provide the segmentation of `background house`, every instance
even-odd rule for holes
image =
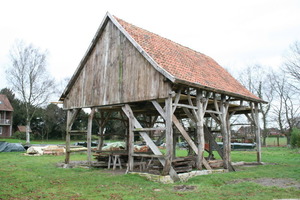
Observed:
[[[268,134],[266,135],[273,137],[277,137],[278,136],[282,137],[286,136],[282,133],[280,131],[278,128],[269,128],[268,130]]]
[[[0,94],[0,137],[11,137],[12,135],[12,122],[13,112],[13,108],[10,103],[6,95]]]
[[[16,130],[22,133],[26,133],[26,126],[17,126],[18,129]],[[29,129],[29,133],[32,133],[32,131],[33,130]]]

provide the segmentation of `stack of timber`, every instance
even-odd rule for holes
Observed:
[[[172,166],[177,173],[184,173],[192,171],[193,167],[195,164],[195,159],[192,157],[179,157],[181,158],[176,158],[172,160]],[[163,170],[163,166],[161,164],[158,160],[153,160],[148,166],[148,172],[152,174],[161,175]]]
[[[173,159],[172,164],[172,165],[174,169],[177,173],[183,173],[192,171],[193,166],[194,162],[194,159],[191,157],[182,157],[184,158],[179,158]]]

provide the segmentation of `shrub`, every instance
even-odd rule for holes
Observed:
[[[99,138],[99,136],[97,135],[92,135],[91,137],[92,141],[97,141]]]
[[[291,133],[291,146],[294,148],[299,148],[300,146],[300,129],[296,128],[293,128],[292,132]]]
[[[21,140],[26,140],[26,133],[25,132],[21,132],[17,131],[13,134],[13,138]],[[30,133],[30,139],[32,140],[36,139],[36,138],[35,134]]]
[[[26,133],[24,132],[16,131],[13,136],[15,139],[25,140],[26,138]]]

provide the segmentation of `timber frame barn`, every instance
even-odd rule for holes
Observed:
[[[230,118],[234,115],[245,115],[256,128],[257,162],[261,162],[261,148],[258,104],[265,102],[247,90],[224,69],[215,62],[212,58],[128,23],[107,13],[104,18],[83,58],[60,98],[67,113],[66,142],[66,164],[70,163],[70,136],[84,131],[79,130],[72,130],[72,125],[80,110],[84,108],[91,108],[88,120],[88,126],[84,134],[87,134],[88,162],[92,161],[91,146],[91,137],[93,118],[96,112],[100,113],[101,118],[97,121],[100,125],[98,150],[101,150],[103,143],[103,127],[108,120],[111,112],[118,112],[125,118],[127,129],[125,135],[127,139],[127,146],[126,150],[128,157],[127,171],[133,171],[134,159],[137,155],[134,151],[134,133],[139,133],[151,150],[151,154],[146,156],[157,159],[163,167],[163,174],[169,174],[174,181],[178,180],[178,174],[174,169],[172,162],[175,158],[175,132],[179,132],[180,136],[185,140],[193,151],[195,156],[195,165],[198,170],[212,169],[204,156],[205,146],[205,140],[217,150],[223,160],[223,168],[233,172],[230,155],[231,147]],[[223,140],[223,148],[219,149],[213,135],[205,124],[205,118],[209,118],[219,125]],[[163,155],[149,133],[157,130],[164,131],[167,152]],[[196,130],[193,136],[187,132],[180,120],[191,119],[196,125]],[[163,126],[153,127],[157,119],[163,119]],[[149,119],[148,123],[140,123],[138,116],[144,116],[144,119]]]

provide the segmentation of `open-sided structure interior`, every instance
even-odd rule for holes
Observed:
[[[119,113],[123,120],[125,128],[124,135],[127,139],[124,155],[126,155],[127,170],[132,172],[138,157],[159,162],[162,168],[160,173],[170,175],[173,180],[178,180],[178,175],[181,171],[176,156],[175,147],[178,136],[188,143],[194,159],[181,159],[186,165],[190,160],[194,162],[193,167],[199,170],[206,168],[211,169],[208,159],[203,156],[206,149],[211,156],[213,148],[219,153],[225,169],[234,170],[231,164],[230,151],[231,130],[230,125],[230,118],[235,115],[244,115],[256,126],[257,161],[261,162],[259,115],[258,104],[264,102],[245,88],[224,69],[215,62],[212,58],[128,23],[107,13],[102,22],[86,53],[60,98],[67,113],[66,144],[67,151],[65,163],[70,163],[70,138],[72,134],[87,134],[88,152],[88,161],[92,161],[91,145],[92,123],[96,112],[100,113],[96,120],[99,125],[99,136],[100,140],[98,148],[100,154],[103,143],[103,128],[106,122],[110,120],[110,113]],[[83,108],[91,108],[88,120],[88,126],[86,131],[72,129],[72,125],[79,112]],[[219,125],[223,141],[223,148],[218,147],[210,126],[204,122],[208,119]],[[134,151],[134,137],[138,133],[150,149],[150,152],[139,154]],[[166,153],[162,154],[156,143],[163,138],[166,145]],[[195,126],[195,132],[187,131],[184,121],[194,122]],[[153,132],[162,132],[161,137],[153,141]]]

